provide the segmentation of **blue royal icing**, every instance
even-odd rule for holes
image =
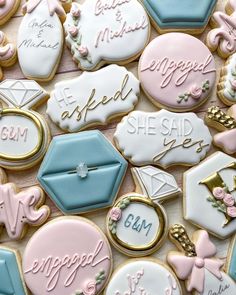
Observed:
[[[230,261],[228,265],[228,273],[235,282],[236,280],[236,236],[235,236],[232,246],[230,258]]]
[[[144,5],[152,18],[161,29],[200,29],[206,26],[213,11],[216,4],[217,0],[162,0],[144,0]]]
[[[65,213],[73,214],[82,213],[105,207],[111,206],[116,197],[127,168],[127,163],[125,160],[104,136],[100,131],[86,131],[75,134],[70,134],[58,136],[53,139],[38,173],[38,180],[44,189],[60,209]],[[79,165],[79,170],[77,173],[76,169]]]
[[[5,248],[0,248],[0,295],[25,295],[27,294],[23,285],[22,280],[19,269],[15,252],[9,249]]]

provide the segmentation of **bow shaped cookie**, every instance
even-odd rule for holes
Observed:
[[[17,60],[16,47],[12,43],[8,43],[6,36],[1,30],[0,33],[0,81],[3,77],[3,72],[1,68],[2,67],[9,67],[13,65],[16,61]]]

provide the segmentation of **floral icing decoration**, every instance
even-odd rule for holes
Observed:
[[[223,188],[219,187],[215,187],[213,190],[213,196],[209,196],[207,199],[207,201],[211,202],[213,207],[217,209],[218,211],[223,213],[225,215],[226,219],[225,223],[224,223],[223,227],[229,224],[236,216],[236,206],[235,201],[232,195],[228,192],[228,189],[225,185]]]
[[[131,197],[128,197],[123,199],[118,203],[117,207],[115,207],[110,210],[109,223],[109,230],[110,230],[112,234],[116,234],[117,222],[121,219],[122,215],[122,210],[128,207],[130,204]]]
[[[85,287],[81,290],[76,292],[75,295],[95,295],[97,294],[97,290],[96,286],[102,283],[102,281],[104,281],[106,277],[105,275],[105,271],[103,270],[102,270],[95,276],[95,280],[92,280],[87,283],[86,283]]]
[[[178,96],[177,101],[178,103],[182,103],[182,101],[187,102],[189,98],[190,97],[191,97],[196,100],[197,100],[201,97],[202,93],[204,93],[210,89],[210,81],[208,80],[206,80],[201,87],[197,86],[196,84],[191,87],[190,91],[185,93]]]

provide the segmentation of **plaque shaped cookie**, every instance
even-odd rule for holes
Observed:
[[[216,152],[198,165],[185,172],[184,177],[184,218],[197,226],[205,229],[216,236],[222,239],[226,239],[236,232],[236,212],[235,189],[236,159],[221,152]]]
[[[196,164],[202,159],[203,159],[210,148],[212,139],[209,131],[202,120],[197,117],[194,113],[187,113],[179,114],[170,112],[165,110],[151,113],[139,111],[132,112],[121,121],[117,126],[114,138],[117,147],[122,153],[132,164],[140,166],[148,164],[157,165],[161,166],[165,168],[172,165],[182,164],[185,165],[192,165]]]
[[[137,102],[140,91],[139,88],[139,82],[134,75],[123,67],[115,65],[111,65],[92,73],[86,72],[74,79],[57,83],[48,101],[47,112],[51,119],[63,129],[72,132],[76,132],[91,126],[101,124],[106,124],[110,119],[127,113],[132,110]]]
[[[20,66],[25,77],[29,79],[33,79],[37,81],[48,81],[52,79],[55,74],[60,61],[64,42],[64,34],[61,22],[65,19],[66,14],[62,5],[64,3],[66,8],[68,5],[68,1],[52,0],[28,0],[23,6],[23,13],[25,14],[19,28],[17,45],[18,55]]]
[[[0,85],[0,99],[9,106],[1,109],[0,132],[0,165],[3,167],[14,170],[25,169],[31,167],[40,161],[44,155],[49,144],[50,138],[50,132],[46,122],[42,116],[31,109],[43,102],[48,96],[45,90],[38,85],[35,81],[23,80],[5,80]]]
[[[174,270],[177,276],[180,280],[184,281],[188,292],[192,292],[193,294],[200,295],[218,294],[233,295],[236,293],[236,283],[224,272],[222,268],[224,264],[223,260],[221,260],[215,257],[217,250],[215,246],[210,239],[207,231],[201,230],[194,232],[192,239],[189,238],[185,229],[182,225],[176,224],[171,227],[169,232],[171,240],[174,242],[181,251],[172,251],[167,254],[167,262]]]
[[[102,0],[87,0],[81,5],[75,2],[73,5],[64,25],[66,34],[66,41],[67,45],[71,50],[73,56],[73,60],[77,63],[82,70],[94,70],[99,68],[105,63],[113,63],[124,64],[136,59],[148,43],[150,34],[150,26],[148,17],[144,9],[139,1],[135,0],[116,1]]]

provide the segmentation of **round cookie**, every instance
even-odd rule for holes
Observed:
[[[79,217],[63,217],[55,219],[47,224],[35,233],[28,243],[23,258],[23,270],[24,278],[28,287],[34,295],[72,295],[70,294],[83,295],[92,294],[96,295],[101,293],[109,279],[112,268],[112,253],[108,242],[102,231],[92,222],[87,219]]]
[[[1,0],[0,3],[0,25],[2,25],[6,23],[16,12],[19,6],[21,1],[19,0]]]
[[[103,295],[124,295],[128,294],[147,295],[152,295],[156,294],[161,295],[181,295],[182,291],[178,281],[173,272],[163,263],[158,260],[149,258],[145,258],[141,259],[132,259],[119,266],[114,273]]]
[[[139,77],[143,90],[153,103],[159,107],[164,108],[178,112],[182,112],[195,109],[205,102],[213,89],[216,77],[216,67],[213,55],[209,50],[201,41],[194,37],[183,33],[169,33],[159,36],[151,41],[144,51],[139,62]]]

